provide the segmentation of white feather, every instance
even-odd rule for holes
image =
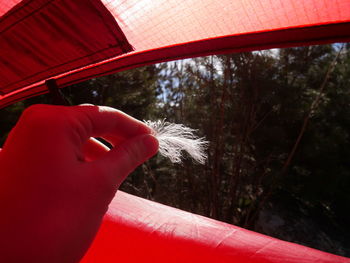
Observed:
[[[182,152],[185,151],[196,161],[202,164],[204,164],[207,157],[205,151],[208,146],[209,142],[203,138],[199,138],[193,133],[197,130],[192,129],[181,124],[176,124],[167,122],[164,120],[153,121],[147,120],[149,121],[144,121],[153,131],[153,135],[158,139],[159,143],[159,150],[160,154],[164,156],[169,158],[173,163],[181,163],[183,157]]]

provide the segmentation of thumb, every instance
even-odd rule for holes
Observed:
[[[112,149],[100,159],[97,161],[95,161],[95,165],[100,166],[98,170],[103,171],[104,175],[108,177],[107,180],[113,184],[119,186],[132,171],[136,169],[139,165],[143,163],[157,153],[159,145],[157,139],[149,134],[137,136],[130,139],[117,146]]]

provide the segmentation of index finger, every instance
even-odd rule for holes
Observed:
[[[86,134],[87,139],[91,137],[110,137],[121,138],[125,139],[133,137],[144,134],[150,134],[151,130],[146,124],[128,115],[123,112],[113,108],[105,106],[83,105],[71,107],[77,112],[84,117],[79,119]]]

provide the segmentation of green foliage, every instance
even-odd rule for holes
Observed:
[[[315,216],[313,220],[326,222],[321,227],[333,229],[331,234],[338,233],[338,237],[350,232],[349,226],[345,222],[349,222],[350,196],[348,190],[350,186],[349,117],[350,104],[349,83],[349,45],[343,49],[328,79],[326,77],[341,45],[327,45],[284,49],[276,51],[267,51],[200,58],[179,62],[173,62],[162,65],[163,90],[162,104],[166,115],[170,120],[187,124],[198,129],[211,143],[208,153],[209,159],[204,168],[187,162],[182,166],[170,168],[178,177],[174,182],[177,188],[182,190],[171,200],[161,200],[176,206],[249,228],[254,229],[260,212],[268,203],[281,198],[281,193],[294,201],[289,202],[299,205],[298,211],[305,209]],[[287,161],[300,133],[301,139],[290,162]],[[301,130],[306,118],[306,129]],[[170,191],[167,185],[164,191]],[[326,85],[321,89],[324,81]]]

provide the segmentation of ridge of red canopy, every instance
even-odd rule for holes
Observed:
[[[44,80],[55,77],[60,88],[95,77],[149,64],[178,59],[213,54],[265,49],[270,48],[350,41],[350,0],[310,0],[306,1],[280,0],[235,0],[205,0],[201,1],[193,0],[130,0],[126,1],[104,0],[69,1],[65,0],[0,0],[0,108],[20,100],[48,92]],[[43,6],[32,13],[33,4]],[[131,51],[131,45],[136,51],[126,54],[122,54]],[[18,15],[18,9],[27,14]],[[28,41],[35,38],[40,41]]]

